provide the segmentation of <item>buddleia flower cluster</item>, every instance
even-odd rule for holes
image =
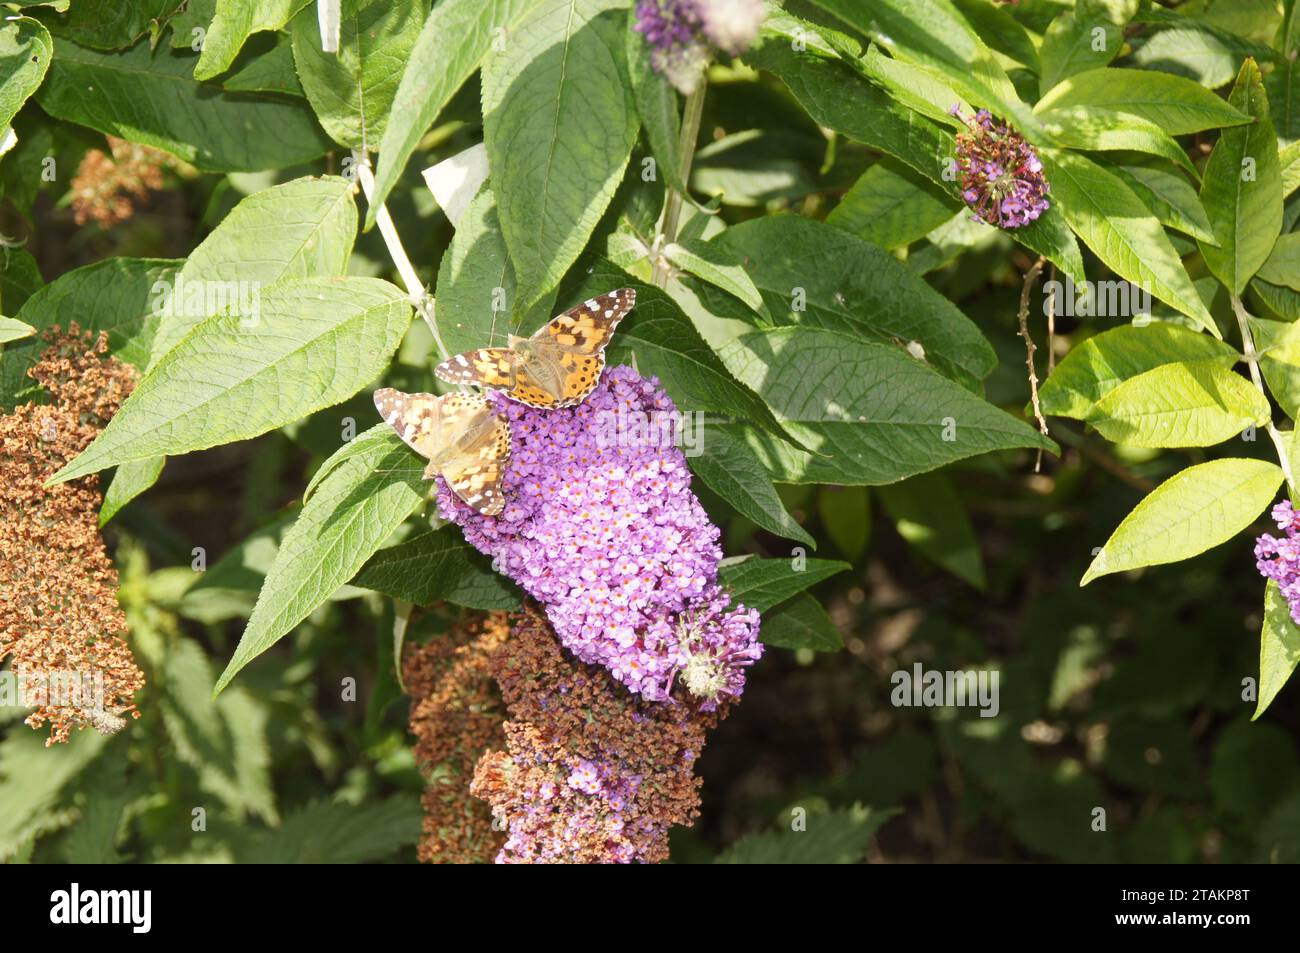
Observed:
[[[95,340],[72,326],[66,334],[52,328],[47,334],[48,348],[28,373],[53,397],[50,404],[25,403],[0,418],[0,665],[6,661],[21,687],[19,702],[34,709],[25,722],[33,728],[50,725],[49,744],[67,741],[73,729],[91,727],[103,733],[118,731],[137,713],[133,699],[145,681],[124,638],[128,626],[117,599],[117,577],[99,532],[98,515],[102,499],[95,474],[46,488],[43,484],[94,439],[133,389],[136,375],[130,366],[108,356],[105,334]]]
[[[98,149],[89,150],[83,158],[71,183],[71,205],[77,226],[93,221],[106,228],[120,223],[134,216],[138,207],[152,193],[164,187],[164,169],[175,166],[175,160],[162,151],[109,136],[108,144],[111,155]]]
[[[478,761],[488,750],[503,748],[505,711],[493,681],[491,661],[504,645],[510,629],[506,613],[493,613],[482,619],[459,622],[424,645],[409,645],[404,656],[403,679],[411,698],[409,724],[416,741],[414,752],[417,763],[428,779],[422,798],[424,811],[423,834],[417,851],[420,861],[438,863],[490,862],[504,844],[504,834],[494,829],[488,805],[471,795],[468,787]]]
[[[666,78],[684,95],[694,91],[715,51],[722,51],[734,56],[744,51],[756,37],[764,15],[762,0],[639,0],[636,6],[634,29],[641,33],[651,50],[651,63],[654,69]]]
[[[967,128],[956,135],[956,161],[962,197],[977,219],[1000,228],[1019,228],[1035,220],[1051,206],[1046,197],[1050,187],[1043,174],[1042,164],[1034,150],[1019,133],[1004,123],[995,120],[987,110],[980,109],[975,115],[964,120]],[[949,110],[952,115],[961,118],[959,104]]]
[[[1276,582],[1282,594],[1287,600],[1293,621],[1300,626],[1300,516],[1288,499],[1272,508],[1271,515],[1284,535],[1281,539],[1267,533],[1258,537],[1254,551],[1259,572],[1266,578]]]
[[[660,862],[668,857],[668,833],[673,825],[690,824],[698,815],[700,781],[693,770],[708,731],[720,715],[691,705],[651,703],[629,694],[600,667],[577,663],[565,654],[542,614],[530,610],[519,616],[509,639],[492,655],[491,666],[509,712],[504,749],[487,753],[478,764],[470,791],[488,802],[509,833],[496,860],[501,863],[609,863]]]
[[[611,367],[588,399],[573,408],[538,410],[494,394],[491,399],[510,424],[514,442],[502,484],[507,503],[499,517],[484,516],[458,499],[440,478],[437,501],[442,516],[461,525],[467,541],[494,559],[494,565],[540,602],[562,643],[582,661],[604,666],[616,680],[651,701],[666,701],[677,684],[707,710],[743,691],[746,668],[760,657],[758,611],[734,605],[718,584],[719,534],[690,488],[690,474],[683,451],[664,436],[669,428],[628,426],[629,422],[677,420],[676,408],[654,379],[643,379],[630,367]]]

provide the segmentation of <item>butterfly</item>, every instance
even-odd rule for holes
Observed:
[[[483,515],[494,516],[501,512],[505,503],[501,486],[502,476],[512,446],[509,422],[495,414],[485,398],[477,394],[455,393],[441,396],[427,393],[408,394],[391,388],[382,388],[374,393],[375,406],[380,414],[406,444],[430,461],[423,474],[426,480],[440,474],[460,499]]]
[[[439,378],[455,384],[476,384],[505,391],[507,397],[527,405],[545,409],[569,407],[581,403],[597,386],[605,364],[604,351],[618,324],[635,304],[635,289],[624,288],[590,299],[554,318],[529,338],[510,336],[506,347],[489,347],[459,354],[438,365],[434,371]]]

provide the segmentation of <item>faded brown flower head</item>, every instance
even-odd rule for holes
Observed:
[[[505,724],[506,750],[487,753],[478,764],[470,791],[491,803],[494,814],[507,822],[509,835],[497,861],[530,863],[657,862],[668,858],[667,834],[673,825],[690,825],[698,815],[700,780],[694,775],[694,764],[704,744],[706,734],[723,712],[704,712],[687,700],[651,702],[631,693],[600,667],[579,663],[566,653],[541,612],[530,609],[518,617],[510,638],[491,662],[511,719]]]
[[[407,646],[403,668],[405,681],[412,698],[409,727],[416,740],[414,756],[429,780],[423,796],[424,820],[418,858],[431,863],[489,862],[502,846],[505,835],[492,829],[492,816],[486,804],[469,794],[469,784],[476,762],[485,751],[504,744],[504,707],[493,684],[489,661],[510,634],[506,613],[492,613],[483,620],[459,625],[423,646]]]
[[[159,150],[107,136],[111,156],[98,149],[89,150],[83,158],[71,183],[72,207],[76,224],[81,225],[93,220],[103,227],[109,227],[131,218],[150,193],[162,189],[164,182],[163,169],[174,166],[176,160]]]
[[[93,727],[105,734],[125,726],[127,714],[138,716],[132,698],[145,681],[124,638],[128,625],[116,597],[118,579],[99,532],[98,516],[101,500],[97,475],[45,488],[42,484],[95,438],[135,386],[134,369],[107,354],[106,334],[94,341],[74,324],[66,334],[53,327],[45,336],[50,346],[29,373],[54,398],[50,404],[26,403],[0,418],[0,664],[9,659],[11,672],[19,681],[22,702],[36,710],[25,721],[35,729],[48,722],[52,731],[47,744],[67,741],[73,728]]]

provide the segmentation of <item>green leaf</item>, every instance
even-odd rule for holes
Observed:
[[[1055,150],[1042,150],[1041,156],[1052,190],[1066,220],[1088,247],[1112,270],[1193,319],[1201,326],[1218,336],[1217,328],[1162,227],[1138,197],[1119,177],[1079,154]]]
[[[222,92],[192,78],[193,54],[160,48],[151,53],[147,39],[128,50],[114,53],[97,52],[56,38],[55,56],[46,81],[36,96],[42,108],[51,115],[132,141],[166,150],[205,171],[254,171],[277,169],[317,159],[331,146],[305,103],[273,95]]]
[[[515,303],[515,275],[501,230],[493,192],[485,186],[469,204],[440,263],[436,288],[437,293],[435,319],[449,352],[454,354],[487,345],[504,344],[507,334],[516,332],[519,324],[511,318]]]
[[[7,808],[0,812],[0,859],[8,859],[42,830],[41,822],[59,802],[61,793],[90,764],[103,753],[108,744],[108,738],[93,731],[75,731],[68,743],[46,748],[44,733],[24,729],[9,729],[0,743],[0,800]]]
[[[1123,180],[1155,215],[1160,222],[1204,242],[1214,243],[1215,239],[1208,217],[1196,191],[1183,174],[1153,162],[1148,164],[1128,163],[1110,166],[1111,170]]]
[[[1082,106],[1131,114],[1155,123],[1167,133],[1176,136],[1223,126],[1234,126],[1249,122],[1251,118],[1191,80],[1160,71],[1104,68],[1091,70],[1066,79],[1040,100],[1035,109],[1036,114],[1069,106]]]
[[[1270,390],[1280,407],[1293,419],[1300,415],[1300,332],[1300,325],[1290,322],[1283,322],[1252,318],[1250,324],[1260,356],[1260,367]]]
[[[1029,113],[1020,101],[1010,80],[993,53],[948,0],[874,0],[869,5],[857,0],[812,0],[816,4],[871,37],[895,56],[938,70],[960,92],[973,102],[986,106],[1001,115],[1009,117]]]
[[[1016,447],[1041,447],[1055,452],[1055,445],[1027,424],[992,406],[897,348],[864,342],[859,337],[817,328],[787,327],[747,334],[728,345],[723,355],[740,380],[756,389],[810,454],[751,433],[750,441],[769,470],[780,482],[867,485],[890,483],[977,454]]]
[[[1259,70],[1253,60],[1245,61],[1229,100],[1233,105],[1256,120],[1252,124],[1223,131],[1206,166],[1200,195],[1214,230],[1217,246],[1199,243],[1206,265],[1234,295],[1240,296],[1250,278],[1267,259],[1282,226],[1282,195],[1277,140],[1269,119],[1267,99],[1263,90]]]
[[[882,486],[876,490],[899,533],[906,542],[939,566],[978,589],[986,589],[986,578],[981,551],[965,509],[950,480],[945,474],[936,472],[914,476],[900,483]]]
[[[1075,345],[1044,383],[1040,391],[1040,402],[1043,414],[1086,419],[1096,403],[1122,382],[1159,366],[1179,361],[1213,361],[1222,368],[1231,368],[1241,357],[1235,349],[1222,341],[1170,323],[1154,322],[1145,326],[1126,325],[1102,332]]]
[[[891,255],[880,248],[821,222],[793,215],[759,217],[728,229],[713,242],[743,262],[777,322],[809,328],[827,328],[900,348],[915,340],[923,346],[927,360],[943,373],[971,387],[979,382],[996,366],[996,355],[977,327],[959,309]]]
[[[1195,447],[1215,445],[1246,430],[1250,425],[1263,426],[1271,417],[1267,400],[1249,381],[1213,360],[1167,363],[1128,379],[1101,398],[1087,415],[1087,422],[1109,441],[1144,447]]]
[[[679,140],[680,128],[679,104],[676,92],[667,80],[652,68],[650,57],[650,46],[646,43],[645,36],[635,29],[637,18],[629,15],[627,22],[625,53],[630,86],[639,117],[658,170],[662,171],[665,183],[683,195],[688,194],[682,172]]]
[[[36,328],[23,322],[12,318],[0,317],[0,345],[32,336],[36,333]]]
[[[1008,12],[1006,7],[989,4],[983,0],[954,0],[954,5],[961,14],[975,29],[991,48],[1037,73],[1040,65],[1038,52],[1033,41],[1023,26]]]
[[[514,32],[538,0],[443,0],[429,14],[411,52],[394,97],[388,123],[379,146],[380,160],[376,171],[374,197],[367,210],[366,229],[374,225],[376,209],[385,202],[421,138],[464,82],[477,70],[494,45],[505,41],[507,51],[499,55],[518,56],[518,51],[511,49]]]
[[[766,316],[766,306],[761,295],[741,263],[717,243],[694,239],[679,238],[677,242],[671,243],[664,248],[664,254],[676,266],[731,294],[759,315]]]
[[[856,806],[808,816],[806,820],[806,829],[781,830],[745,836],[717,858],[714,863],[725,864],[851,864],[861,862],[866,849],[879,827],[898,812],[894,810],[881,811]]]
[[[288,815],[282,825],[261,835],[239,859],[241,863],[262,864],[352,864],[385,859],[401,848],[415,844],[420,837],[422,811],[419,800],[412,793],[358,805],[343,803],[315,803]]]
[[[378,551],[361,569],[351,584],[360,588],[371,589],[417,605],[426,606],[440,600],[481,610],[516,610],[520,605],[517,591],[492,570],[489,560],[466,542],[458,526],[447,526],[435,531],[423,533],[395,546]],[[412,466],[423,466],[412,457]]]
[[[1087,107],[1071,106],[1046,111],[1040,117],[1046,130],[1064,147],[1089,151],[1134,151],[1152,154],[1173,161],[1194,177],[1198,174],[1181,146],[1157,125],[1145,119],[1121,112]]]
[[[283,280],[261,294],[258,318],[249,327],[237,313],[220,314],[201,324],[152,368],[97,439],[53,478],[59,483],[124,462],[184,453],[252,437],[344,400],[371,382],[383,371],[409,325],[412,314],[404,293],[381,279],[353,278]]]
[[[364,442],[365,453],[350,452],[347,445],[338,452],[348,458],[331,469],[284,538],[233,657],[218,681],[215,690],[219,693],[247,663],[273,645],[352,578],[426,497],[422,467],[386,424],[380,424],[355,438],[354,443]]]
[[[16,17],[6,20],[0,28],[0,134],[9,129],[17,112],[41,84],[49,68],[53,50],[53,43],[47,30],[39,21],[26,17]]]
[[[600,259],[588,269],[583,283],[569,300],[581,301],[620,287],[633,287],[637,292],[636,307],[621,324],[608,349],[610,363],[630,363],[635,360],[642,374],[657,376],[680,410],[729,415],[753,423],[786,441],[791,438],[763,400],[752,390],[738,380],[700,335],[689,318],[664,291],[632,279],[611,263]]]
[[[32,295],[45,284],[39,268],[32,254],[24,249],[8,248],[0,250],[0,306],[10,314],[18,313]]]
[[[742,437],[732,427],[712,423],[706,425],[701,442],[701,454],[688,456],[687,461],[695,475],[740,514],[771,533],[801,542],[815,549],[816,541],[786,510],[762,463]]]
[[[1272,70],[1263,80],[1270,106],[1270,116],[1274,124],[1279,143],[1284,146],[1300,140],[1300,65],[1294,56],[1285,56],[1278,59]]]
[[[839,630],[819,602],[809,594],[801,592],[763,614],[760,626],[760,640],[766,645],[790,649],[809,649],[813,651],[839,651],[844,645]]]
[[[230,72],[221,78],[220,87],[227,92],[271,93],[302,99],[307,98],[295,69],[291,40],[287,34],[269,33],[260,36],[249,43]]]
[[[75,321],[82,330],[93,332],[107,331],[110,353],[142,370],[148,365],[159,322],[156,310],[160,288],[172,282],[181,262],[157,259],[109,258],[68,272],[35,292],[18,312],[18,320],[41,331],[56,325],[65,330]],[[6,346],[0,365],[0,402],[11,407],[26,388],[33,385],[26,371],[33,366],[46,344],[36,336]]]
[[[133,0],[129,4],[114,0],[81,0],[71,5],[65,0],[53,0],[47,3],[38,2],[23,2],[9,6],[49,6],[64,14],[50,21],[57,34],[89,47],[108,50],[126,48],[152,30],[157,30],[175,14],[176,8],[182,5],[182,0]],[[192,0],[193,7],[198,0]]]
[[[1257,720],[1265,711],[1291,676],[1300,660],[1300,627],[1292,620],[1288,602],[1275,580],[1267,583],[1264,604],[1264,619],[1261,630],[1260,667],[1257,707],[1251,721]]]
[[[1210,89],[1216,89],[1233,79],[1243,56],[1267,53],[1267,49],[1233,34],[1217,30],[1188,16],[1179,16],[1182,23],[1154,33],[1125,62],[1144,69],[1160,70],[1186,77]]]
[[[959,130],[966,128],[965,122],[949,111],[956,105],[964,116],[974,115],[974,109],[937,71],[883,54],[878,47],[872,45],[860,62],[863,72],[899,102],[929,118]]]
[[[292,21],[293,58],[305,92],[324,130],[340,145],[372,152],[382,139],[397,89],[423,24],[425,5],[421,0],[342,0],[340,39],[338,53],[323,52],[315,5],[302,10]]]
[[[129,502],[150,488],[158,481],[166,459],[160,456],[152,458],[124,463],[117,468],[110,484],[104,494],[99,515],[99,526],[104,526]]]
[[[512,37],[510,53],[489,58],[483,68],[484,136],[503,234],[516,272],[521,307],[526,308],[557,284],[582,251],[620,183],[639,129],[626,74],[624,25],[618,14],[619,0],[543,0],[527,28]]]
[[[951,219],[959,205],[951,197],[913,171],[892,160],[885,160],[869,167],[826,218],[827,223],[883,248],[892,249],[910,244]]]
[[[1073,10],[1059,14],[1046,29],[1039,54],[1042,67],[1039,86],[1040,95],[1045,95],[1062,81],[1080,73],[1104,67],[1117,55],[1124,42],[1122,27],[1137,5],[1135,1],[1125,17],[1110,17],[1106,4],[1084,0],[1078,0]]]
[[[1258,271],[1257,276],[1262,280],[1281,285],[1300,291],[1300,233],[1289,233],[1278,237],[1270,254]]]
[[[210,80],[229,69],[243,45],[254,33],[282,29],[310,0],[216,0],[215,14],[203,39],[201,54],[192,74],[199,80]]]
[[[339,276],[345,273],[356,234],[357,213],[349,182],[339,177],[303,177],[257,192],[241,200],[190,255],[170,292],[172,299],[153,350],[155,360],[165,354],[195,326],[215,312],[207,306],[209,292],[228,291],[213,298],[220,304],[237,296],[239,288],[263,290],[284,279]]]
[[[850,564],[842,561],[800,557],[796,559],[766,559],[753,556],[733,560],[724,561],[719,567],[718,581],[731,593],[733,603],[766,612],[795,595],[838,573],[851,569]]]
[[[1255,459],[1226,458],[1195,465],[1178,472],[1146,496],[1123,520],[1097,555],[1080,581],[1081,587],[1101,576],[1148,566],[1177,562],[1195,556],[1229,540],[1250,525],[1269,504],[1283,480],[1283,473],[1276,464]]]

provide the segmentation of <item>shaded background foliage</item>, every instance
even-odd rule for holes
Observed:
[[[1061,452],[1035,472],[1033,450],[996,451],[892,487],[780,486],[782,500],[825,557],[852,567],[812,587],[845,642],[841,652],[771,649],[751,673],[745,699],[712,736],[702,756],[703,817],[673,837],[674,860],[1093,861],[1300,861],[1300,704],[1291,685],[1253,725],[1241,680],[1258,676],[1262,584],[1252,565],[1250,533],[1187,562],[1077,586],[1097,548],[1152,486],[1211,452],[1113,447],[1075,421],[1052,419]],[[0,711],[0,856],[18,861],[415,860],[423,779],[411,751],[406,699],[393,668],[393,602],[371,591],[346,586],[213,700],[211,688],[233,651],[303,488],[337,447],[349,417],[361,432],[374,420],[368,392],[252,440],[171,458],[154,488],[122,509],[106,529],[137,656],[148,677],[139,721],[110,739],[85,732],[49,751],[13,708]],[[56,85],[28,103],[13,121],[19,144],[0,163],[0,232],[23,242],[0,252],[0,307],[11,316],[43,280],[110,256],[184,258],[244,197],[299,176],[343,171],[347,154],[318,131],[320,160],[286,147],[275,172],[212,172],[192,153],[120,223],[79,222],[71,176],[91,150],[110,151],[101,133],[58,116],[67,108]],[[759,53],[754,64],[713,69],[692,185],[699,195],[726,194],[720,216],[730,227],[783,209],[834,222],[846,194],[868,169],[910,180],[914,172],[811,118]],[[924,278],[974,322],[997,354],[983,391],[989,402],[1019,413],[1030,399],[1016,319],[1022,276],[1035,257],[999,233],[948,247],[919,231],[909,257],[932,263]],[[1196,25],[1150,21],[1129,30],[1121,65],[1163,70],[1217,89],[1234,80],[1243,55],[1268,45],[1283,7],[1257,1],[1181,5]],[[474,77],[438,116],[389,192],[388,205],[423,281],[432,283],[454,233],[417,171],[481,141],[480,84]],[[73,4],[70,13],[41,12],[59,42],[118,49],[149,33],[175,45],[213,11],[160,1],[152,5]],[[1001,672],[1001,716],[891,705],[891,674],[921,661],[927,669],[994,668]],[[231,88],[267,89],[302,108],[281,59],[300,34],[262,33],[199,71]],[[791,560],[795,544],[756,527],[696,480],[695,489],[724,531],[724,550]],[[626,176],[595,231],[597,248],[625,222],[653,224],[663,189]],[[398,351],[388,381],[415,390],[426,388],[431,344],[418,321]],[[359,234],[348,273],[390,278],[389,257],[376,231]],[[1057,318],[1057,358],[1075,342],[1123,319]],[[1015,16],[1042,35],[1069,4],[1024,1]],[[793,806],[828,813],[815,838],[785,835]],[[408,639],[437,638],[448,620],[438,612],[416,623]],[[194,589],[194,546],[209,559],[203,585]],[[686,289],[706,301],[718,291],[685,277]],[[1189,154],[1201,160],[1211,140],[1189,136]],[[1265,457],[1267,443],[1234,447],[1234,454]],[[1107,832],[1091,829],[1094,808],[1106,809]],[[971,19],[990,3],[958,2]],[[204,808],[206,831],[193,831],[194,809]],[[355,701],[341,697],[344,680],[356,679]],[[937,196],[937,226],[953,214]],[[1085,250],[1089,276],[1106,273]]]

